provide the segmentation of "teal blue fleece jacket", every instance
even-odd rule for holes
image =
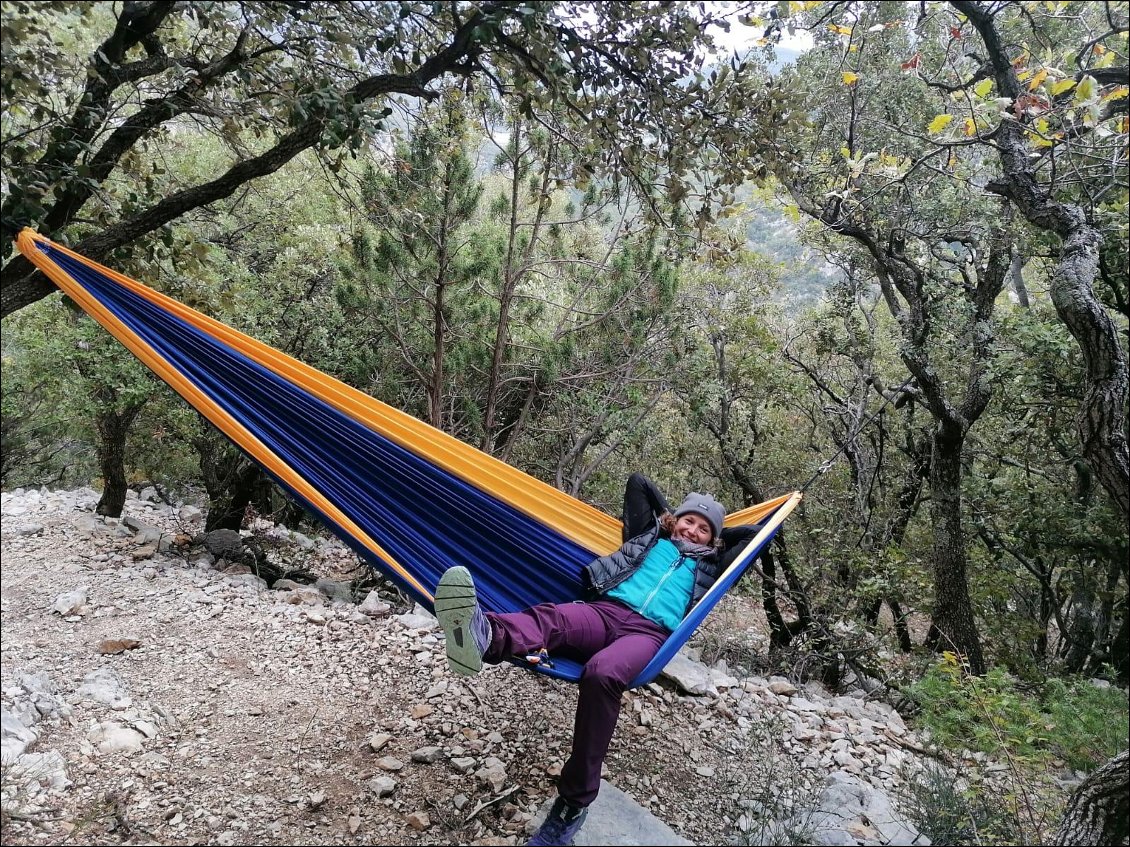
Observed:
[[[674,543],[667,539],[659,539],[647,554],[638,569],[629,577],[607,592],[606,596],[618,600],[649,619],[672,631],[682,622],[694,589],[696,560],[681,553]]]

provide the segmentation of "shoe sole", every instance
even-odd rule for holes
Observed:
[[[454,567],[444,573],[437,586],[434,599],[435,614],[444,632],[449,668],[458,675],[469,676],[477,674],[482,669],[482,660],[469,628],[477,602],[474,584],[470,573],[465,567]]]

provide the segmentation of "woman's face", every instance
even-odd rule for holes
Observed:
[[[694,513],[687,513],[677,518],[672,534],[673,538],[704,546],[711,542],[713,533],[709,522],[701,515]]]

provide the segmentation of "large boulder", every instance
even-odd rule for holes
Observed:
[[[602,780],[597,798],[590,807],[588,817],[572,843],[578,847],[589,845],[690,845],[694,843],[683,838],[648,810],[637,803],[623,791]],[[535,832],[545,819],[554,800],[551,796],[543,805],[529,826],[530,833]]]

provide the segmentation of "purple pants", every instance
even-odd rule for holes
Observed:
[[[598,600],[590,603],[541,604],[516,613],[486,615],[492,626],[492,641],[483,658],[492,665],[515,655],[524,655],[544,647],[549,652],[586,662],[579,685],[579,695],[571,756],[563,768],[558,784],[559,795],[575,806],[586,807],[594,801],[599,789],[601,770],[619,714],[622,694],[629,684],[656,654],[669,635],[666,629],[616,601]]]

